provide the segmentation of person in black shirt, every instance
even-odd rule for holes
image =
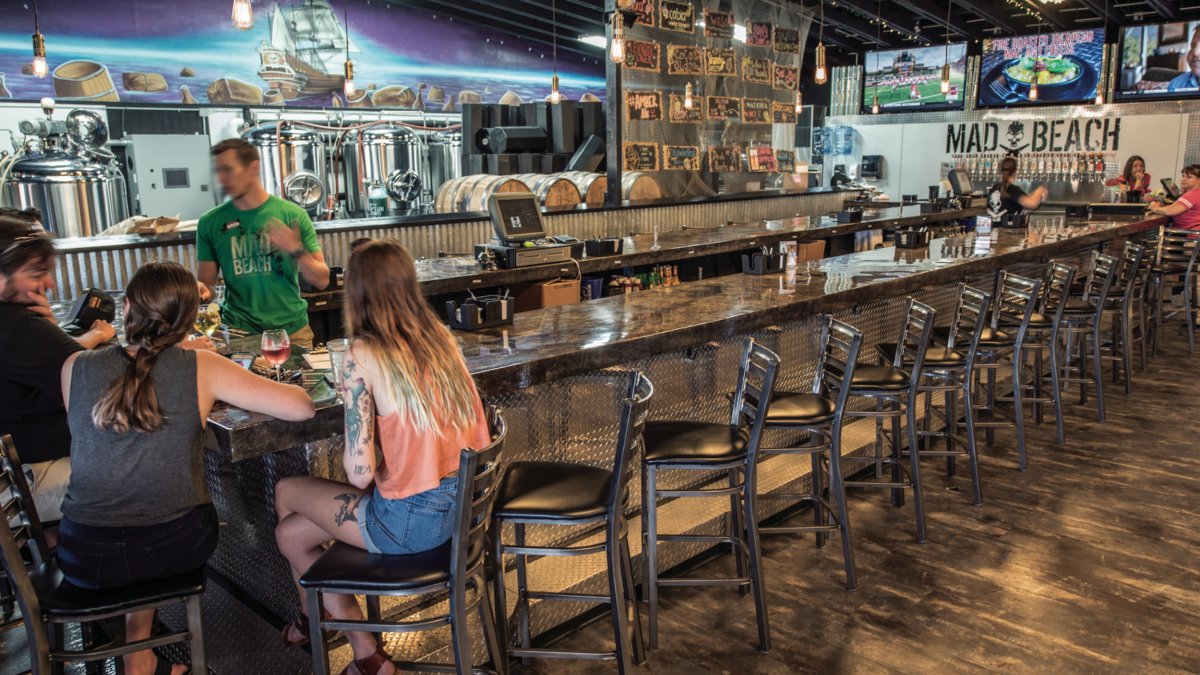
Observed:
[[[1049,193],[1044,186],[1037,186],[1030,195],[1026,193],[1014,183],[1017,177],[1018,163],[1014,157],[1005,157],[1000,164],[1000,181],[989,190],[988,197],[989,214],[998,225],[1003,221],[1015,222],[1016,218],[1023,214],[1025,210],[1035,210],[1039,208]]]
[[[0,435],[11,434],[27,474],[30,478],[39,514],[44,521],[58,521],[70,474],[69,462],[70,438],[61,392],[60,376],[62,365],[71,354],[106,342],[115,336],[115,330],[108,322],[98,321],[82,336],[73,340],[56,323],[46,295],[54,289],[53,270],[55,251],[51,238],[37,224],[12,216],[0,216]]]

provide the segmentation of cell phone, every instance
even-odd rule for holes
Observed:
[[[1161,183],[1168,195],[1173,200],[1177,199],[1181,196],[1181,192],[1173,180],[1174,179],[1167,177],[1169,178],[1162,178]]]
[[[250,371],[257,355],[252,353],[242,352],[237,352],[229,354],[229,358],[246,370]]]

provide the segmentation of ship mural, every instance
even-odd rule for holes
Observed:
[[[33,25],[29,2],[0,2],[0,99],[34,101],[47,96],[62,100],[108,104],[122,102],[179,105],[255,105],[306,108],[401,108],[452,112],[461,102],[540,101],[549,93],[552,60],[549,48],[400,5],[359,0],[276,0],[254,3],[254,26],[243,32],[229,22],[229,0],[190,0],[187,12],[178,12],[178,4],[121,0],[61,0],[40,11],[42,33],[46,35],[50,76],[33,77],[29,38]],[[571,100],[591,99],[604,96],[604,53],[597,49],[594,58],[558,55],[561,90]],[[357,91],[348,98],[343,94],[346,52],[354,62]]]

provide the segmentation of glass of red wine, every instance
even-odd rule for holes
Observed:
[[[264,331],[262,336],[261,345],[263,358],[275,368],[277,381],[281,381],[282,375],[281,366],[290,358],[291,348],[288,332],[282,329]]]

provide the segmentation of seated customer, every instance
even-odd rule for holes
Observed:
[[[1182,170],[1179,184],[1184,193],[1170,205],[1165,205],[1157,201],[1152,201],[1148,207],[1150,212],[1156,215],[1172,217],[1172,227],[1183,229],[1200,229],[1200,164],[1192,164]]]
[[[1120,187],[1123,201],[1128,199],[1130,193],[1136,193],[1136,201],[1141,201],[1142,197],[1149,191],[1151,177],[1145,170],[1145,161],[1141,156],[1131,155],[1126,162],[1122,174],[1106,181],[1104,186],[1111,187]]]
[[[459,453],[463,447],[483,448],[491,441],[482,405],[455,338],[436,316],[421,293],[412,257],[395,241],[375,241],[352,255],[346,274],[345,324],[352,343],[343,365],[342,397],[345,403],[345,448],[343,462],[350,484],[310,477],[282,479],[276,490],[277,542],[297,580],[322,553],[324,547],[332,538],[374,553],[410,554],[433,549],[451,539]],[[356,661],[345,672],[365,675],[389,675],[396,671],[369,633],[348,632]],[[329,595],[325,608],[335,619],[363,619],[354,597]],[[296,646],[308,642],[307,618],[301,616],[284,628],[284,641]],[[382,462],[376,466],[376,445],[382,450]],[[305,593],[300,593],[301,606],[305,607]]]
[[[312,401],[303,389],[258,377],[212,351],[185,351],[178,346],[192,328],[199,301],[195,276],[174,262],[153,262],[140,267],[129,283],[125,299],[125,329],[128,345],[72,355],[63,366],[61,384],[72,437],[72,473],[60,529],[59,566],[68,581],[83,588],[105,589],[178,574],[203,566],[217,545],[218,523],[206,483],[204,465],[205,420],[217,400],[287,420],[305,420],[315,414]],[[154,610],[126,615],[127,638],[130,642],[150,637]],[[148,650],[125,656],[125,672],[135,675],[154,673],[158,664],[155,654]],[[186,672],[181,665],[170,672]]]
[[[88,331],[74,340],[58,327],[47,296],[55,287],[52,271],[56,254],[51,238],[40,228],[23,219],[0,216],[0,403],[0,434],[10,434],[20,454],[33,491],[35,504],[41,518],[48,522],[58,521],[70,474],[70,436],[60,388],[60,374],[64,361],[74,353],[108,341],[116,335],[113,327],[106,321],[96,321]]]

